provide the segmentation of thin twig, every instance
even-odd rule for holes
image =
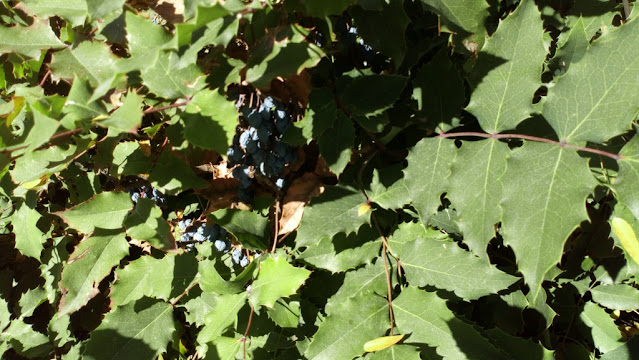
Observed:
[[[275,202],[275,206],[274,221],[275,219],[274,234],[273,244],[272,246],[271,253],[274,253],[278,242],[279,224],[279,207],[280,209],[279,195]]]
[[[384,264],[387,286],[387,297],[389,309],[390,329],[390,335],[393,335],[394,323],[394,318],[392,300],[392,287],[389,269],[388,270],[387,249],[387,239],[383,234],[378,224],[373,215],[371,215],[371,219],[380,235],[382,239],[382,248]]]
[[[622,0],[623,4],[625,19],[627,22],[630,14],[630,12],[629,1],[627,0]]]
[[[51,72],[50,70],[47,70],[39,84],[40,87],[42,87],[49,76],[50,76]]]
[[[183,297],[194,287],[199,284],[199,280],[195,280],[187,289],[186,288],[182,294],[181,294],[175,299],[171,302],[170,303],[170,304],[173,308],[179,301]]]
[[[251,310],[250,312],[248,321],[247,326],[242,339],[243,343],[243,358],[246,359],[246,340],[249,330],[251,326],[253,313],[254,313],[254,309],[251,305]]]
[[[152,107],[143,111],[143,114],[148,114],[157,112],[177,107],[184,106],[190,103],[191,99],[186,99],[186,101],[179,103],[173,103],[173,104],[155,108]]]
[[[466,137],[476,137],[498,139],[512,139],[527,140],[557,145],[561,146],[561,147],[573,149],[579,151],[587,152],[604,156],[617,160],[624,159],[624,157],[618,154],[596,149],[568,144],[564,141],[557,141],[535,136],[520,134],[492,134],[477,132],[459,132],[455,133],[440,133],[439,137],[447,138]]]

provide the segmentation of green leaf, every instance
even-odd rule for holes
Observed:
[[[24,2],[27,12],[33,15],[43,18],[58,16],[70,22],[73,27],[79,26],[84,24],[87,14],[87,7],[86,0],[29,0]]]
[[[204,28],[199,28],[191,34],[191,39],[189,46],[181,56],[181,66],[185,66],[196,63],[198,54],[204,47],[212,45],[226,47],[233,38],[237,35],[240,22],[238,18],[234,16],[226,16],[210,21]]]
[[[428,227],[421,223],[409,222],[411,223],[401,223],[398,227],[388,239],[389,250],[393,255],[397,257],[404,252],[405,245],[419,238],[447,239],[447,236],[438,230]]]
[[[197,342],[203,344],[213,340],[221,336],[224,331],[235,323],[237,319],[237,315],[240,310],[246,303],[247,293],[246,292],[239,294],[233,294],[215,295],[215,305],[212,311],[205,316],[205,324],[201,331],[197,334]]]
[[[213,311],[216,305],[217,301],[218,295],[212,293],[204,292],[201,295],[188,301],[184,304],[184,308],[188,311],[185,315],[186,321],[197,326],[203,326],[205,322],[205,316]]]
[[[372,353],[367,354],[363,359],[370,360],[421,360],[420,352],[418,347],[409,345],[395,344],[395,345],[383,350]]]
[[[486,248],[489,242],[495,235],[495,225],[501,220],[501,210],[499,206],[502,196],[503,185],[499,179],[506,171],[507,158],[510,152],[507,144],[494,140],[484,140],[473,142],[464,142],[459,150],[451,169],[450,187],[447,196],[451,201],[459,216],[457,221],[464,237],[464,241],[476,255],[487,261]]]
[[[337,117],[337,105],[335,102],[334,96],[330,89],[324,87],[320,88],[316,88],[314,87],[309,96],[309,101],[305,117],[301,122],[303,134],[308,141],[319,138],[324,132],[332,127]]]
[[[90,16],[92,20],[100,19],[117,11],[121,10],[126,0],[113,0],[109,1],[97,0],[86,0],[88,11]]]
[[[138,142],[122,142],[117,144],[117,145],[113,151],[113,164],[116,169],[112,171],[120,175],[132,175],[148,173],[152,166],[151,159],[143,153]]]
[[[15,161],[15,165],[11,173],[11,177],[15,183],[20,184],[39,179],[44,175],[54,173],[63,169],[79,154],[85,151],[87,143],[80,146],[70,145],[63,148],[56,146],[42,150],[26,153]]]
[[[370,201],[375,203],[385,209],[398,209],[411,202],[409,190],[406,186],[404,178],[399,167],[394,166],[380,170],[376,169],[373,172],[373,178],[370,185],[371,190],[368,194]]]
[[[621,346],[612,351],[606,353],[599,359],[604,360],[632,360],[639,351],[639,337],[633,336],[625,343]]]
[[[148,298],[144,298],[133,303],[119,307],[105,316],[101,324],[92,332],[83,355],[83,359],[153,359],[166,350],[168,344],[172,339],[176,329],[173,317],[173,309],[170,304]]]
[[[621,158],[617,162],[619,166],[618,174],[616,178],[613,182],[612,187],[616,194],[616,198],[631,211],[635,218],[639,219],[639,137],[633,137],[620,151]]]
[[[378,259],[375,264],[370,264],[356,270],[347,272],[344,278],[344,282],[337,292],[329,299],[325,307],[325,311],[327,315],[333,314],[338,315],[343,312],[348,312],[348,308],[344,308],[347,299],[352,298],[364,298],[363,295],[370,293],[385,294],[387,285],[384,265],[382,259]]]
[[[351,120],[343,112],[339,112],[332,127],[323,132],[318,141],[320,153],[333,173],[339,176],[350,161],[352,153],[352,149],[355,138],[355,130]]]
[[[343,233],[336,234],[333,238],[328,237],[324,237],[317,243],[308,246],[297,258],[315,267],[324,269],[334,272],[342,272],[365,264],[369,264],[378,255],[381,245],[379,234],[376,230],[369,226],[361,228],[358,232],[347,235]]]
[[[53,350],[52,345],[48,337],[39,332],[35,331],[32,326],[27,324],[20,320],[14,320],[7,329],[3,329],[2,336],[8,338],[8,341],[12,348],[19,354],[29,358],[43,357],[49,354]]]
[[[237,354],[241,352],[242,348],[242,341],[238,339],[226,337],[219,337],[209,344],[209,348],[204,359],[205,360],[234,360]]]
[[[605,353],[623,345],[621,333],[615,324],[614,321],[606,311],[597,305],[591,302],[587,302],[584,307],[583,311],[579,315],[579,317],[588,328],[582,329],[583,333],[591,335],[595,346],[600,352]]]
[[[583,0],[574,3],[566,16],[565,23],[565,28],[572,29],[577,26],[576,24],[582,17],[585,34],[589,42],[596,33],[603,29],[610,28],[613,22],[613,18],[620,13],[619,8],[616,3],[605,0]]]
[[[165,149],[158,159],[150,173],[149,178],[153,186],[167,195],[173,195],[185,190],[195,188],[205,188],[209,183],[199,177],[188,167],[184,163],[181,159],[173,155],[170,149]]]
[[[474,300],[507,288],[519,279],[500,271],[495,267],[477,258],[469,252],[463,250],[454,242],[420,238],[404,245],[403,251],[400,255],[402,266],[406,274],[407,281],[413,285],[423,286],[430,285],[451,291],[461,298],[467,301]]]
[[[292,26],[282,31],[278,40],[270,36],[264,38],[261,47],[272,50],[263,60],[253,64],[251,63],[247,64],[246,77],[246,81],[258,88],[268,87],[273,79],[279,76],[285,78],[300,73],[303,69],[315,66],[320,60],[324,54],[323,50],[314,44],[305,41],[305,37],[302,34],[302,29],[296,26]]]
[[[120,229],[123,225],[124,220],[128,213],[133,207],[133,205],[128,194],[120,192],[103,192],[85,202],[64,211],[54,213],[59,216],[71,227],[83,233],[87,234],[93,232],[96,228],[105,229]]]
[[[445,180],[450,175],[450,166],[455,156],[456,148],[453,141],[440,137],[435,138],[425,138],[418,143],[411,149],[407,158],[408,166],[404,171],[405,186],[408,188],[413,204],[419,213],[422,222],[427,224],[429,219],[437,210],[441,203],[440,198],[441,194],[447,190],[448,184]]]
[[[238,113],[234,103],[228,100],[216,90],[202,90],[196,94],[186,108],[185,113],[180,115],[185,124],[184,136],[192,145],[201,147],[205,149],[212,149],[224,155],[231,144],[238,122]]]
[[[283,299],[280,299],[275,302],[273,309],[267,308],[267,313],[270,319],[274,322],[279,326],[285,328],[297,328],[300,324],[301,313],[300,306],[300,301],[287,301]]]
[[[105,107],[100,100],[95,101],[91,100],[94,93],[89,84],[87,79],[75,77],[66,102],[63,111],[67,116],[62,121],[62,125],[68,128],[72,128],[87,124],[90,120],[106,118],[107,114]]]
[[[454,117],[459,114],[465,103],[464,85],[458,71],[454,66],[445,51],[440,51],[435,55],[431,61],[420,69],[412,80],[413,90],[412,96],[417,102],[418,109],[426,115],[427,119],[435,124],[451,124]],[[432,85],[437,83],[437,87]]]
[[[546,102],[542,114],[562,140],[573,141],[583,140],[597,142],[602,142],[629,129],[639,110],[639,83],[625,80],[639,76],[639,66],[634,66],[634,61],[639,55],[639,49],[635,44],[637,29],[639,22],[631,20],[626,23],[605,33],[590,45],[581,61],[572,65],[566,74],[558,79],[555,85],[549,88]]]
[[[526,360],[551,360],[556,359],[552,351],[548,350],[541,345],[535,342],[531,339],[525,339],[509,335],[498,328],[493,328],[484,332],[498,348],[510,355],[511,359]]]
[[[403,343],[408,344],[424,344],[436,348],[437,354],[446,359],[470,359],[475,360],[506,359],[507,357],[502,354],[470,325],[460,320],[447,308],[445,300],[441,299],[434,293],[422,291],[415,287],[410,286],[403,289],[401,293],[393,302],[393,306],[398,332],[404,334],[412,334]]]
[[[132,239],[137,240],[145,241],[155,248],[167,251],[176,249],[175,239],[173,237],[170,226],[162,216],[162,210],[156,205],[154,200],[142,198],[138,201],[133,211],[125,218],[124,225],[127,233]]]
[[[396,75],[376,75],[361,76],[353,79],[339,95],[344,106],[351,111],[360,115],[369,116],[379,114],[392,106],[394,102],[398,99],[406,84],[407,78]]]
[[[47,294],[45,290],[41,287],[36,287],[38,288],[28,290],[25,294],[23,294],[19,301],[21,311],[20,316],[20,320],[31,316],[36,308],[41,304],[47,301]]]
[[[206,292],[212,292],[220,294],[234,294],[243,292],[248,281],[252,279],[254,270],[256,268],[257,262],[253,261],[238,275],[227,282],[220,274],[216,268],[216,264],[228,272],[228,268],[218,260],[204,260],[199,262],[198,266],[198,270],[201,277],[200,282],[201,289]]]
[[[410,20],[405,11],[402,2],[398,1],[391,1],[383,4],[381,11],[368,11],[358,7],[353,7],[351,11],[357,27],[358,32],[364,40],[366,44],[380,51],[384,54],[392,59],[395,68],[398,68],[402,62],[406,51],[406,42],[404,38],[404,34],[408,25]]]
[[[558,48],[554,57],[549,61],[548,68],[556,73],[564,74],[571,64],[575,63],[581,60],[585,54],[587,49],[590,44],[584,28],[584,22],[580,16],[579,19],[571,30],[564,38],[564,42],[558,44]]]
[[[473,40],[479,43],[480,48],[483,43],[483,38],[486,32],[484,24],[489,14],[488,8],[489,6],[488,2],[483,1],[465,0],[456,1],[438,0],[420,0],[424,5],[439,16],[441,31],[457,34],[465,38],[474,33]]]
[[[253,248],[262,251],[266,250],[271,231],[268,219],[255,212],[245,210],[233,209],[222,209],[210,214],[214,222],[227,229],[232,235],[236,237],[238,241],[249,248]]]
[[[84,306],[89,300],[98,294],[98,286],[101,280],[111,273],[111,269],[118,264],[121,259],[128,255],[128,245],[123,232],[115,231],[105,231],[101,230],[95,232],[92,236],[80,242],[68,260],[63,270],[60,284],[63,294],[58,310],[61,315],[72,313]]]
[[[37,195],[33,192],[28,192],[25,201],[16,206],[16,210],[11,217],[11,221],[13,226],[13,232],[15,235],[15,247],[24,255],[40,260],[44,242],[46,242],[45,234],[38,228],[36,224],[42,217],[40,213],[36,210],[37,202]]]
[[[512,248],[517,258],[518,267],[530,289],[529,297],[532,303],[536,303],[536,297],[542,290],[541,285],[545,273],[561,260],[565,240],[581,221],[588,220],[585,205],[586,198],[597,185],[588,168],[586,159],[581,158],[572,150],[549,144],[525,142],[523,146],[513,151],[508,163],[508,168],[502,179],[504,186],[504,198],[501,204],[503,210],[502,227],[504,243]]]
[[[37,107],[39,106],[29,105],[29,108],[33,117],[32,119],[33,123],[27,135],[22,142],[28,146],[25,151],[27,152],[31,152],[48,142],[51,137],[55,134],[60,125],[58,121],[42,113]],[[27,117],[26,121],[28,121]]]
[[[388,303],[384,298],[370,294],[344,300],[344,308],[357,310],[329,315],[320,325],[304,355],[308,360],[317,360],[350,359],[364,353],[364,345],[367,341],[383,335],[388,328]]]
[[[136,135],[138,127],[141,125],[143,115],[142,110],[142,97],[136,93],[131,91],[127,95],[122,105],[109,116],[106,120],[98,122],[98,125],[123,132],[128,132]]]
[[[487,41],[478,56],[476,65],[469,77],[473,90],[470,101],[465,110],[476,116],[483,130],[489,133],[496,133],[515,128],[520,122],[528,118],[533,111],[532,97],[535,92],[541,85],[541,74],[548,47],[544,42],[544,31],[540,13],[533,0],[525,0],[520,3],[516,10],[501,22],[496,32]]]
[[[279,256],[270,257],[262,262],[259,274],[256,280],[252,283],[250,294],[248,299],[250,304],[254,307],[261,306],[265,306],[269,308],[273,308],[275,303],[279,298],[286,297],[295,294],[297,290],[306,280],[310,276],[310,271],[302,268],[298,268],[288,263],[284,257]]]
[[[54,80],[61,79],[69,80],[75,77],[81,78],[84,81],[88,80],[91,85],[95,87],[105,82],[111,82],[116,74],[117,58],[111,52],[110,48],[104,42],[98,42],[84,41],[74,48],[68,48],[53,54],[50,67],[52,75]]]
[[[635,309],[639,309],[639,290],[630,285],[624,284],[602,284],[593,288],[591,291],[593,301],[598,303],[603,306],[610,309],[617,310],[630,311]]]
[[[36,19],[31,26],[27,27],[19,25],[11,27],[0,26],[0,55],[8,53],[16,53],[24,55],[31,58],[39,58],[42,50],[63,48],[64,44],[56,37],[47,20],[43,19]]]
[[[305,208],[304,216],[297,231],[296,244],[297,247],[306,246],[316,243],[323,237],[327,236],[332,238],[336,233],[343,232],[349,234],[356,231],[365,223],[369,223],[370,211],[360,217],[358,214],[358,209],[367,202],[362,193],[352,188],[345,186],[328,186],[323,194],[313,200],[309,206]]]
[[[140,70],[152,65],[159,54],[161,50],[175,48],[174,37],[163,28],[152,23],[151,21],[133,13],[127,11],[125,15],[126,27],[126,37],[131,57],[126,60],[125,66],[133,70]]]
[[[163,259],[156,259],[151,256],[144,256],[128,264],[125,268],[116,270],[116,281],[112,288],[110,298],[115,306],[121,306],[137,300],[145,296],[166,300],[180,295],[191,283],[195,278],[198,272],[198,264],[193,254],[186,253],[181,255],[167,254]]]
[[[144,85],[148,87],[150,91],[164,98],[171,99],[188,97],[193,95],[205,86],[204,78],[202,73],[198,67],[194,64],[181,68],[178,67],[179,58],[177,54],[173,52],[160,52],[154,62],[150,67],[145,68],[141,70]]]

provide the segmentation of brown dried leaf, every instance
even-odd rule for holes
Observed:
[[[311,198],[320,195],[324,190],[320,177],[313,173],[306,173],[305,175],[295,180],[289,188],[283,200],[282,213],[279,223],[280,227],[278,235],[284,235],[296,230],[300,223],[304,212],[304,207],[310,202]]]

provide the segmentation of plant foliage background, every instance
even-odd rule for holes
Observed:
[[[134,0],[2,0],[0,8],[0,328],[0,353],[6,359],[353,359],[639,359],[639,294],[636,280],[639,275],[639,145],[634,128],[639,107],[639,24],[635,7],[604,0],[557,1],[553,0],[286,0],[282,1]]]

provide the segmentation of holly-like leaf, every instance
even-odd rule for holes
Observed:
[[[466,110],[476,116],[483,130],[492,133],[513,129],[533,112],[532,99],[535,92],[541,85],[541,74],[548,47],[544,42],[544,31],[540,13],[533,1],[525,0],[520,3],[516,10],[501,22],[496,32],[488,40],[478,56],[476,65],[469,77],[473,92]]]
[[[376,75],[361,76],[353,79],[339,95],[344,106],[353,112],[361,115],[368,116],[379,114],[392,106],[394,102],[398,99],[407,82],[407,78],[396,75]]]
[[[436,348],[437,354],[445,359],[507,359],[507,357],[498,351],[492,344],[470,325],[457,318],[446,306],[446,302],[434,293],[422,291],[415,287],[410,286],[403,289],[401,293],[392,303],[398,330],[401,334],[412,334],[403,343],[408,344],[424,344]],[[465,346],[472,342],[473,346]],[[465,339],[461,343],[458,339]]]
[[[564,37],[564,41],[558,44],[558,48],[554,56],[550,61],[548,66],[550,70],[560,74],[565,73],[571,64],[579,61],[584,56],[589,45],[589,39],[586,34],[582,18],[580,17],[568,34]]]
[[[419,347],[409,345],[397,344],[393,346],[383,350],[372,353],[368,353],[363,359],[370,360],[421,360]]]
[[[370,293],[385,294],[386,288],[386,274],[382,259],[378,259],[375,264],[371,264],[356,270],[347,272],[342,285],[338,291],[329,299],[325,307],[325,311],[327,315],[333,314],[337,315],[342,311],[347,312],[348,310],[344,307],[347,299],[355,297],[362,298],[362,295]]]
[[[273,308],[274,304],[279,298],[286,297],[295,294],[297,290],[306,280],[310,276],[310,271],[302,268],[298,268],[288,263],[284,257],[279,256],[270,257],[262,262],[259,274],[256,280],[252,283],[249,298],[249,302],[253,307],[262,306]]]
[[[112,163],[114,167],[113,172],[119,175],[132,175],[148,173],[152,165],[150,157],[145,154],[138,142],[119,142],[113,151],[113,159]]]
[[[60,284],[63,294],[59,307],[59,313],[63,315],[77,311],[99,292],[98,287],[100,281],[110,273],[112,268],[118,264],[121,259],[128,255],[128,245],[123,232],[99,230],[95,232],[92,236],[82,241],[75,249],[63,270]]]
[[[131,12],[126,12],[125,16],[126,22],[126,37],[128,44],[131,57],[126,60],[124,66],[130,69],[140,70],[152,65],[154,60],[162,50],[176,47],[172,39],[175,39],[164,28],[156,25],[144,18]]]
[[[31,316],[36,308],[47,300],[47,295],[46,290],[41,287],[36,287],[38,288],[28,290],[25,294],[23,294],[19,301],[21,311],[20,314],[20,318],[23,319]]]
[[[558,79],[555,85],[549,88],[546,102],[542,114],[561,139],[569,141],[584,141],[601,142],[629,130],[639,108],[639,83],[627,80],[639,76],[639,65],[634,61],[639,55],[639,49],[636,45],[636,34],[639,22],[630,20],[626,24],[606,32],[590,45],[581,61],[572,65],[566,74]]]
[[[604,360],[632,360],[639,350],[639,337],[633,336],[625,343],[621,346],[612,351],[606,353],[599,359]]]
[[[617,199],[631,211],[635,218],[639,219],[639,137],[634,137],[619,151],[622,158],[618,160],[619,168],[618,174],[612,185],[612,189],[615,191]]]
[[[160,52],[152,65],[142,70],[143,83],[148,87],[150,91],[164,98],[171,99],[190,97],[205,86],[204,78],[200,69],[194,64],[182,68],[178,67],[179,57],[175,52]]]
[[[450,167],[455,156],[456,148],[453,141],[440,137],[435,138],[427,138],[422,140],[411,149],[407,159],[409,164],[404,171],[405,177],[405,185],[408,189],[414,205],[418,212],[423,223],[428,223],[429,218],[436,212],[441,203],[440,198],[441,194],[447,190],[448,184],[445,180],[450,175]]]
[[[416,99],[418,109],[424,113],[429,121],[435,124],[451,124],[453,117],[459,114],[465,103],[464,85],[458,71],[453,65],[445,51],[440,51],[430,62],[423,66],[412,80],[413,90],[413,98]],[[433,84],[438,84],[438,86],[433,86]]]
[[[31,0],[23,2],[23,3],[28,13],[35,15],[41,18],[46,18],[55,16],[59,16],[69,22],[74,27],[79,26],[84,24],[87,14],[87,5],[86,0]]]
[[[31,26],[27,27],[19,25],[11,27],[4,26],[0,27],[0,54],[15,53],[21,54],[31,58],[39,58],[42,50],[53,49],[59,49],[65,46],[57,37],[49,25],[48,20],[42,19],[36,19]]]
[[[583,311],[579,315],[579,317],[588,328],[581,329],[583,332],[590,335],[595,346],[600,352],[605,353],[623,345],[622,337],[620,332],[611,316],[603,309],[597,305],[591,302],[587,302],[584,307]]]
[[[430,285],[451,291],[464,300],[474,300],[506,288],[519,279],[500,271],[495,267],[475,257],[469,252],[463,250],[453,242],[420,238],[405,245],[400,256],[402,267],[406,273],[406,279],[413,285],[423,286]]]
[[[153,186],[167,195],[173,195],[178,193],[187,189],[203,188],[209,185],[204,179],[198,177],[181,159],[172,154],[171,149],[165,149],[158,159],[150,173],[149,178]]]
[[[398,227],[388,239],[388,245],[391,253],[396,256],[404,252],[404,246],[408,243],[412,242],[419,238],[428,238],[444,240],[448,237],[438,230],[432,228],[420,223],[411,222],[409,223],[401,223]]]
[[[105,82],[111,82],[117,71],[117,60],[119,59],[112,54],[109,47],[104,42],[98,42],[84,41],[74,48],[68,48],[53,54],[50,67],[53,78],[69,80],[77,77],[89,82],[94,88]]]
[[[29,192],[24,202],[16,206],[16,210],[11,217],[11,221],[13,226],[13,232],[15,235],[15,246],[22,254],[40,260],[41,253],[43,249],[43,244],[46,240],[43,233],[36,225],[38,221],[42,218],[41,214],[35,209],[36,205],[37,195],[33,192]]]
[[[237,35],[240,22],[235,16],[224,16],[224,17],[213,19],[204,27],[198,28],[191,36],[188,47],[181,56],[181,66],[185,66],[196,63],[198,53],[206,46],[219,46],[226,47],[233,38]],[[181,41],[185,38],[185,34],[182,33],[178,35]],[[221,15],[225,14],[220,12]]]
[[[92,99],[94,93],[87,79],[75,77],[71,89],[63,110],[66,116],[62,121],[62,125],[68,128],[77,127],[83,125],[87,125],[91,120],[98,119],[103,119],[107,117],[107,111],[101,101]]]
[[[300,301],[280,299],[274,303],[273,309],[267,308],[268,317],[279,326],[283,328],[296,328],[300,325],[301,311],[300,307],[301,307]]]
[[[98,122],[98,125],[123,132],[127,132],[135,134],[142,121],[142,97],[134,92],[129,92],[126,97],[123,104],[106,119],[103,121]]]
[[[59,216],[71,227],[83,233],[87,234],[93,232],[96,228],[105,229],[120,229],[123,225],[124,220],[130,210],[133,208],[133,204],[128,194],[119,192],[103,192],[85,202],[64,211],[54,213]]]
[[[399,167],[394,166],[379,170],[375,169],[373,173],[373,178],[370,185],[372,191],[367,194],[371,201],[386,209],[397,209],[402,207],[411,201],[409,190],[406,186],[404,178]]]
[[[2,333],[3,337],[17,353],[26,357],[31,358],[44,357],[52,351],[52,344],[47,336],[39,332],[34,330],[30,324],[27,324],[20,320],[13,320],[7,329],[3,329]]]
[[[503,210],[502,225],[504,244],[511,246],[516,256],[519,269],[530,288],[529,299],[536,304],[536,298],[542,290],[541,284],[544,279],[544,274],[561,259],[566,238],[581,222],[588,219],[585,206],[585,199],[595,187],[596,183],[587,166],[586,159],[582,159],[572,150],[550,144],[525,142],[523,146],[513,151],[508,163],[508,168],[502,179],[504,186],[504,198],[501,204]]]
[[[392,1],[388,3],[383,2],[381,11],[371,11],[365,10],[359,7],[354,7],[351,11],[357,26],[358,32],[364,40],[367,45],[379,50],[391,59],[397,69],[402,62],[406,51],[406,42],[403,36],[410,21],[401,2]]]
[[[166,300],[180,295],[196,277],[198,270],[197,262],[193,254],[167,254],[163,259],[156,259],[151,256],[144,256],[132,262],[122,269],[116,270],[116,281],[112,288],[110,297],[114,305],[121,306],[146,296]]]
[[[267,248],[268,239],[271,233],[268,219],[255,212],[245,210],[233,209],[222,209],[210,214],[210,217],[218,224],[226,229],[237,238],[238,241],[249,248],[253,248],[257,250],[263,251]]]
[[[296,258],[317,267],[328,270],[332,272],[341,272],[370,263],[372,259],[377,257],[381,244],[377,231],[369,226],[361,228],[358,233],[352,233],[347,236],[343,233],[336,234],[333,238],[325,237],[319,240],[319,242],[308,246],[306,250]]]
[[[389,326],[388,317],[388,303],[384,298],[369,294],[344,300],[344,307],[348,309],[357,309],[357,311],[349,311],[329,315],[320,325],[304,355],[309,360],[351,359],[364,353],[364,344],[371,339],[384,335]]]
[[[616,3],[605,0],[583,0],[574,3],[566,15],[565,24],[565,28],[574,29],[580,18],[582,19],[586,37],[590,41],[596,33],[603,29],[610,28],[613,22],[613,18],[621,12]]]
[[[551,360],[555,359],[553,352],[545,348],[531,339],[525,339],[513,336],[506,333],[496,327],[486,331],[483,333],[488,336],[497,347],[506,353],[509,354],[512,359],[525,360]]]
[[[93,20],[101,18],[111,14],[118,11],[121,11],[124,4],[126,0],[113,0],[109,1],[95,0],[86,0],[88,11],[90,16]]]
[[[343,232],[349,234],[356,231],[365,223],[369,222],[370,212],[364,215],[358,215],[358,209],[367,201],[361,192],[346,186],[334,186],[332,187],[327,187],[323,194],[312,201],[310,206],[306,207],[304,216],[297,233],[296,242],[296,247],[307,246],[316,243],[323,237],[332,237],[339,232]]]
[[[237,354],[242,351],[242,342],[238,337],[238,339],[227,337],[219,337],[212,341],[209,345],[209,347],[204,360],[234,360]]]
[[[639,309],[639,290],[627,284],[602,284],[595,287],[590,291],[594,302],[596,302],[605,307],[615,310],[632,311],[630,310]]]
[[[181,114],[181,118],[184,120],[185,126],[184,134],[186,139],[193,145],[207,149],[212,149],[224,155],[231,144],[238,122],[238,114],[237,109],[232,101],[228,101],[224,96],[217,91],[211,90],[202,90],[196,94],[186,108],[185,113]]]
[[[323,132],[318,141],[320,153],[333,173],[339,176],[343,171],[350,161],[352,153],[352,149],[355,136],[355,130],[351,121],[343,112],[339,112],[332,127]]]
[[[439,0],[422,0],[422,3],[430,10],[438,15],[442,31],[448,32],[459,35],[466,38],[470,35],[475,35],[473,40],[479,43],[480,47],[483,43],[483,37],[486,32],[484,24],[489,14],[488,10],[489,4],[484,1],[462,0],[455,1]]]
[[[257,262],[253,261],[237,276],[227,281],[222,276],[216,267],[217,265],[226,270],[226,267],[218,262],[220,260],[203,260],[198,263],[198,271],[200,275],[200,286],[204,292],[212,292],[220,294],[234,294],[243,292],[248,281],[252,279],[254,270],[256,267]]]
[[[451,169],[450,188],[447,195],[456,210],[459,217],[457,221],[464,237],[464,241],[475,254],[484,260],[488,260],[486,249],[488,243],[495,235],[495,225],[501,220],[501,209],[499,205],[503,195],[500,178],[506,170],[506,160],[510,152],[506,144],[495,140],[486,140],[473,142],[464,142],[461,148],[457,151],[457,155]]]
[[[305,41],[301,28],[292,25],[280,34],[280,38],[276,39],[272,37],[265,37],[261,45],[265,48],[270,48],[271,52],[262,60],[253,64],[249,63],[246,72],[246,80],[258,88],[267,87],[273,79],[279,76],[285,78],[291,75],[298,74],[305,68],[311,67],[317,64],[324,54],[323,50],[314,44]]]
[[[91,359],[151,359],[166,351],[167,345],[171,341],[176,330],[173,314],[173,307],[168,303],[148,298],[144,298],[132,303],[119,307],[105,316],[101,324],[92,332],[82,358]]]
[[[140,198],[133,211],[125,218],[124,224],[127,233],[133,240],[139,240],[148,242],[153,247],[163,250],[174,250],[176,247],[175,241],[169,225],[162,216],[162,211],[155,203],[152,199]]]
[[[188,301],[184,304],[184,308],[188,311],[185,315],[186,321],[197,326],[203,326],[205,322],[205,316],[210,313],[214,309],[217,302],[218,295],[211,293],[207,292],[203,292],[201,295]]]
[[[203,344],[213,340],[218,337],[220,337],[225,330],[236,322],[238,313],[242,307],[246,304],[247,293],[245,292],[240,294],[233,294],[215,295],[215,306],[212,311],[205,316],[205,324],[201,331],[198,333],[197,342]]]
[[[31,127],[29,128],[28,133],[22,142],[27,145],[26,152],[31,152],[43,145],[53,136],[59,127],[59,122],[40,111],[41,106],[35,105],[29,105],[29,108],[33,117],[33,122]],[[29,121],[28,117],[25,122]]]

